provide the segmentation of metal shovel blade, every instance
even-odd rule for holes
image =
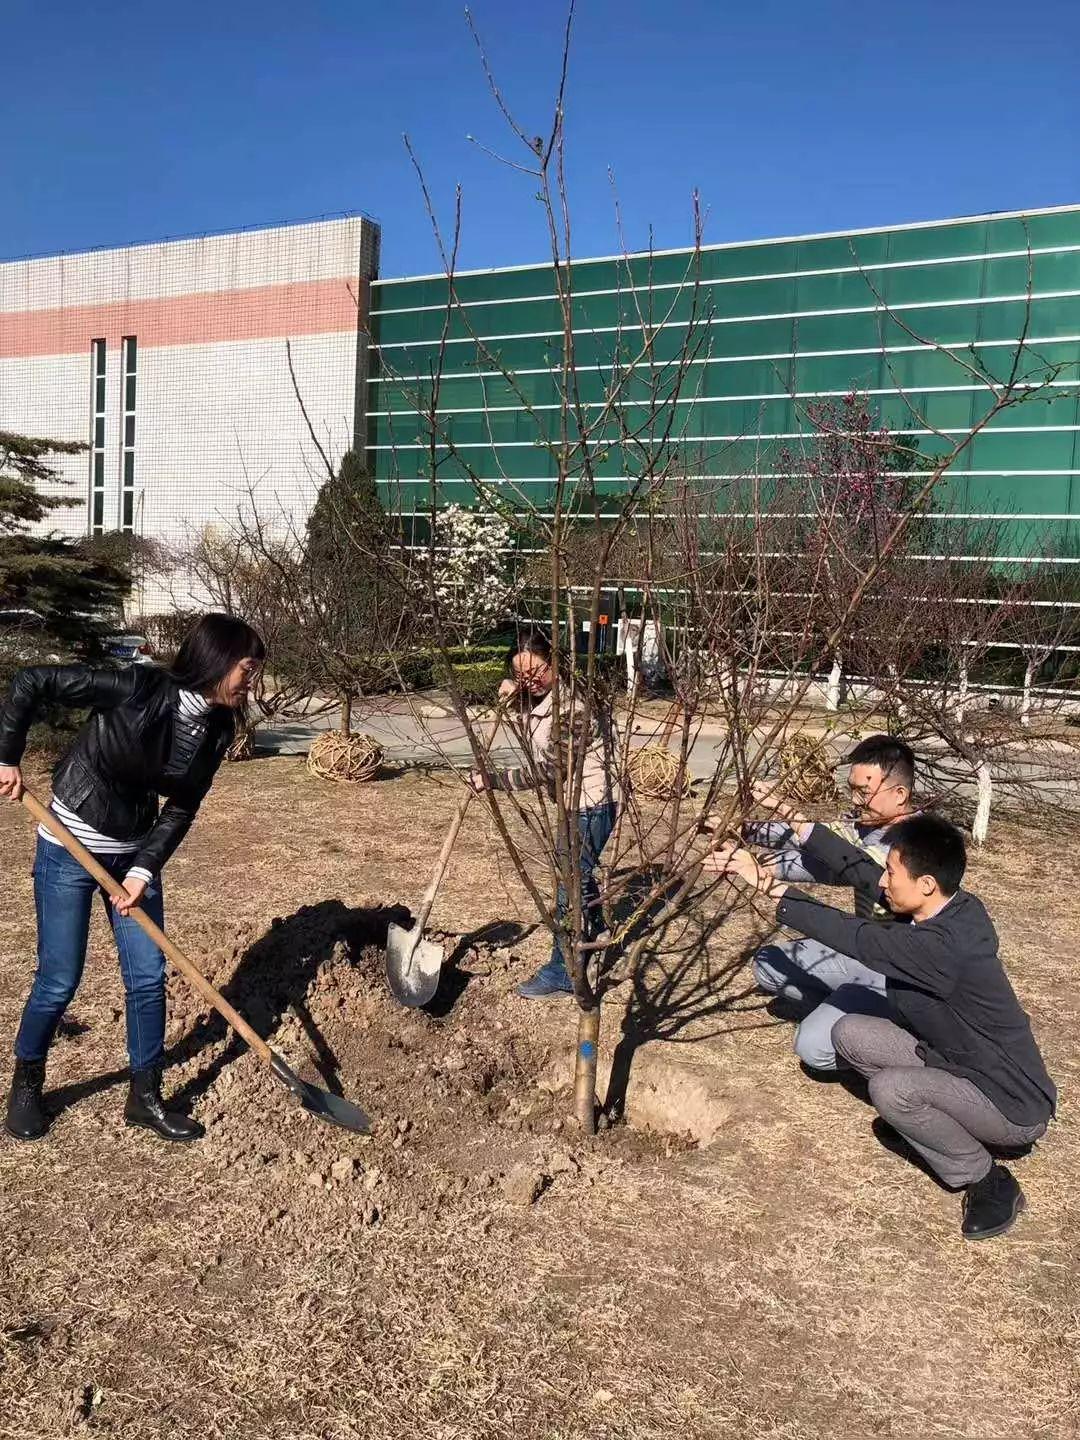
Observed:
[[[420,923],[406,928],[391,922],[387,931],[386,962],[387,979],[395,998],[404,1005],[415,1009],[426,1004],[435,996],[445,955],[444,947],[436,942],[424,940]]]
[[[276,1051],[271,1051],[270,1067],[272,1072],[300,1101],[303,1107],[320,1118],[347,1130],[360,1134],[367,1134],[370,1130],[370,1121],[365,1112],[356,1105],[344,1098],[306,1082],[294,1072]]]

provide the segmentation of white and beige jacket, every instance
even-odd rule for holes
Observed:
[[[584,706],[578,700],[571,708],[569,698],[563,694],[560,716],[562,764],[568,800],[571,793],[575,764],[584,749],[584,763],[579,809],[590,809],[619,799],[616,771],[616,741],[607,710],[593,705],[586,725]],[[553,799],[557,771],[552,692],[523,713],[519,734],[529,754],[525,764],[492,773],[490,779],[493,788],[507,790],[545,789]]]

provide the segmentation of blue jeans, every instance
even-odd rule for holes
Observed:
[[[15,1042],[15,1055],[22,1060],[44,1059],[60,1021],[81,980],[85,962],[91,909],[97,884],[63,848],[38,838],[33,874],[38,934],[37,969]],[[118,950],[125,991],[128,1051],[132,1070],[143,1070],[159,1064],[163,1056],[165,1025],[165,966],[163,954],[130,917],[119,916],[103,895]],[[159,925],[163,925],[163,898],[159,880],[152,881],[145,892],[140,906]],[[131,856],[99,855],[98,860],[118,879],[124,875]]]
[[[594,939],[603,927],[603,919],[598,882],[595,873],[602,852],[615,826],[617,807],[613,801],[577,812],[577,821],[581,838],[580,861],[580,878],[585,940]],[[564,886],[560,883],[557,894],[556,919],[561,921],[568,912],[568,897]],[[553,942],[551,965],[561,965],[568,970],[560,938],[557,934]]]
[[[885,976],[813,939],[804,937],[791,940],[775,940],[757,951],[751,964],[754,977],[761,989],[807,1006],[808,1012],[795,1030],[794,1048],[801,1061],[814,1070],[830,1071],[837,1069],[837,1057],[831,1038],[834,1025],[843,1015],[858,1014],[890,1018],[892,1013],[886,992]]]

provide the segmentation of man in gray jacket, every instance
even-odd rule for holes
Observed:
[[[843,1013],[881,1014],[884,1007],[885,978],[852,956],[814,938],[802,936],[790,939],[773,938],[754,955],[751,968],[759,988],[801,1005],[805,1013],[795,1032],[794,1050],[806,1066],[816,1071],[835,1071],[837,1062],[831,1038],[834,1025]],[[853,803],[851,811],[826,828],[882,867],[888,854],[887,831],[899,820],[913,812],[914,756],[909,746],[894,737],[878,733],[863,740],[847,756],[849,788]],[[771,792],[772,782],[764,781],[755,787],[758,797],[773,809],[777,820],[745,827],[744,841],[766,849],[762,859],[781,880],[836,885],[854,884],[851,875],[840,879],[824,859],[806,852],[803,842],[813,828],[804,815]],[[879,901],[877,880],[868,885],[854,881],[855,913],[862,918],[893,918]]]

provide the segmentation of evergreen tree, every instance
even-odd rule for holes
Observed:
[[[342,458],[336,475],[328,479],[320,491],[307,524],[309,561],[314,567],[329,570],[343,566],[351,575],[374,578],[378,568],[371,560],[371,555],[385,548],[387,538],[386,515],[379,496],[377,485],[354,450],[349,450]]]
[[[390,654],[395,650],[400,634],[402,607],[391,580],[392,568],[388,563],[392,543],[388,522],[375,482],[354,450],[344,454],[336,474],[326,479],[308,521],[303,563],[307,579],[314,667],[320,685],[340,698],[342,730],[349,732],[353,702],[366,693],[385,687],[391,677]]]
[[[0,666],[9,671],[16,661],[30,659],[29,648],[45,652],[94,656],[131,586],[127,568],[93,551],[87,543],[52,534],[35,535],[28,532],[55,511],[84,503],[81,498],[55,491],[65,482],[52,458],[85,452],[86,444],[34,438],[0,431],[0,611],[29,611],[40,617],[24,640],[5,642],[6,655],[0,652]]]

